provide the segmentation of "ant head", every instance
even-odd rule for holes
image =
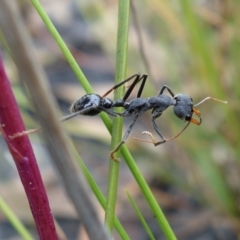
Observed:
[[[176,101],[176,103],[173,108],[174,114],[179,118],[185,121],[188,121],[198,125],[200,125],[202,120],[201,119],[201,115],[199,111],[194,108],[193,102],[192,98],[186,95],[182,94],[178,94],[174,96],[174,98]],[[199,117],[199,121],[193,118],[192,117],[193,113],[194,113]]]

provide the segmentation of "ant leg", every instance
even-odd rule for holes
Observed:
[[[87,111],[91,110],[92,109],[97,109],[97,107],[93,106],[86,108],[82,110],[72,113],[60,119],[59,118],[59,122],[63,122],[68,120],[78,115],[80,115]],[[26,135],[34,133],[39,131],[43,128],[39,127],[35,129],[26,130],[21,132],[15,133],[14,135],[8,136],[12,139],[13,139]],[[117,113],[116,116],[118,116]]]
[[[130,86],[126,92],[123,98],[123,101],[127,101],[126,100],[129,96],[136,85],[137,84],[141,81],[144,81],[142,82],[137,95],[138,99],[141,96],[144,86],[148,76],[147,74],[143,74],[142,76],[139,74],[134,74],[125,80],[114,86],[109,90],[102,96],[103,98],[105,97],[111,92],[125,83],[133,79],[134,78],[136,78],[132,84]]]
[[[63,122],[75,117],[76,116],[82,113],[84,111],[81,110],[79,111],[78,111],[63,117],[60,119],[58,120],[61,122]],[[85,108],[84,110],[86,110]]]
[[[118,161],[120,160],[114,157],[114,153],[118,151],[120,148],[126,141],[133,127],[137,120],[137,119],[140,115],[138,114],[136,115],[135,116],[132,122],[129,126],[122,140],[115,149],[114,149],[110,152],[110,156],[113,160]]]
[[[161,133],[159,129],[158,128],[158,127],[155,122],[156,118],[156,116],[152,116],[152,124],[154,128],[154,129],[160,137],[161,137],[162,141],[156,142],[156,141],[153,136],[152,133],[151,133],[147,131],[142,132],[143,136],[144,135],[146,134],[150,136],[151,140],[147,140],[138,138],[134,138],[134,139],[139,141],[151,143],[155,146],[159,145],[160,144],[165,143],[167,141]]]
[[[100,110],[99,107],[99,106],[94,105],[89,107],[88,107],[84,109],[74,112],[58,120],[61,122],[63,122],[72,118],[78,115],[85,115],[83,114],[91,110],[98,110],[99,108],[99,111],[101,111],[101,108]]]
[[[160,137],[161,137],[162,141],[157,142],[155,141],[152,143],[156,146],[160,144],[167,142],[166,141],[165,137],[163,136],[158,128],[157,124],[155,122],[156,118],[152,118],[152,123],[155,130]]]
[[[165,89],[167,89],[171,96],[174,97],[175,95],[170,88],[166,85],[164,85],[161,89],[158,95],[162,95]]]
[[[140,76],[139,74],[130,86],[125,93],[123,97],[123,101],[124,103],[129,96],[134,88],[141,79],[142,78],[141,75]]]
[[[141,81],[142,79],[142,82],[138,91],[137,98],[140,98],[144,87],[148,76],[147,74],[143,74],[141,78],[138,80]]]
[[[98,109],[105,112],[110,115],[114,117],[122,116],[121,115],[121,113],[118,113],[110,109],[108,109],[98,106],[97,109]]]
[[[124,103],[129,96],[136,85],[138,83],[141,81],[142,81],[142,82],[139,89],[137,94],[137,98],[141,97],[142,92],[145,85],[145,83],[147,79],[148,75],[144,74],[141,76],[139,75],[131,85],[126,92],[123,98]]]
[[[164,140],[166,141],[162,142],[164,141],[155,142],[155,144],[153,145],[157,146],[165,142],[172,140],[176,138],[180,135],[181,135],[184,130],[189,126],[190,122],[191,121],[187,122],[187,123],[183,129],[177,134],[174,136],[170,138]],[[149,135],[150,135],[151,138],[151,133],[147,133]]]
[[[135,138],[136,140],[145,142],[152,143],[155,145],[153,146],[157,146],[163,143],[167,142],[176,138],[180,135],[181,135],[184,130],[188,127],[191,122],[189,121],[185,126],[179,133],[172,137],[167,139],[164,140],[166,141],[162,141],[156,142],[156,141],[153,137],[152,133],[151,133],[147,131],[142,132],[143,136],[145,134],[149,135],[149,137],[150,137],[152,141],[150,141],[142,139]]]
[[[138,72],[137,74],[135,74],[126,79],[114,86],[110,89],[103,95],[102,94],[102,98],[104,98],[110,93],[114,90],[116,89],[125,83],[133,79],[134,78],[139,79],[140,75]],[[135,79],[134,82],[136,81]],[[135,84],[136,86],[136,83]]]

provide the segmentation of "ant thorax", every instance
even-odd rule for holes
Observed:
[[[149,98],[148,102],[149,102],[152,108],[157,109],[158,109],[159,112],[163,112],[165,110],[170,106],[172,106],[176,104],[176,100],[166,95],[160,95],[156,96]]]
[[[166,95],[157,95],[159,96],[155,96],[148,99],[150,100],[148,100],[153,109],[152,114],[152,116],[154,119],[160,117],[163,112],[164,111],[170,106],[172,106],[176,104],[176,100]]]
[[[146,111],[151,109],[151,105],[149,103],[149,99],[147,98],[137,98],[135,99],[134,99],[129,102],[125,102],[124,104],[124,108],[127,109],[121,115],[125,117],[137,114],[140,115]]]

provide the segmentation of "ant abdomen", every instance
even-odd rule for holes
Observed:
[[[93,93],[94,94],[87,94],[82,97],[74,102],[71,106],[70,108],[70,112],[74,113],[82,110],[86,110],[79,114],[84,115],[93,116],[98,114],[102,111],[98,109],[97,108],[98,105],[99,107],[102,97],[98,95]],[[95,108],[93,107],[97,107]],[[88,109],[89,107],[89,111]]]

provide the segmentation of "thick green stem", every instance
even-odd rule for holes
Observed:
[[[129,16],[130,2],[129,0],[123,1],[119,0],[118,11],[118,23],[117,44],[116,65],[116,69],[115,84],[119,83],[119,82],[125,78],[127,61],[128,40],[129,20]],[[111,159],[110,162],[108,185],[107,201],[106,210],[105,222],[110,231],[114,230],[113,229],[114,223],[115,209],[117,193],[118,185],[119,163]],[[111,148],[114,149],[118,145],[121,140],[122,134],[122,118],[116,118],[113,120],[112,137],[112,141]],[[124,88],[122,87],[115,90],[115,99],[121,99],[124,93]],[[118,153],[115,155],[118,156]]]

